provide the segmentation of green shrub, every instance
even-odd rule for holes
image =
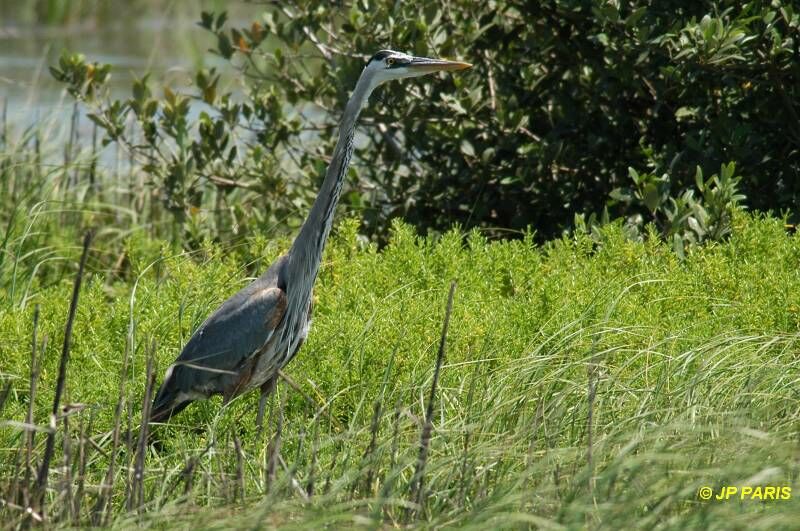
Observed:
[[[365,55],[388,46],[422,55],[454,56],[476,63],[468,75],[385,86],[365,113],[344,202],[364,219],[363,231],[382,240],[392,218],[401,216],[421,230],[444,230],[455,222],[467,228],[479,225],[498,235],[531,227],[545,240],[570,226],[575,213],[599,212],[607,205],[612,217],[648,214],[608,196],[628,182],[628,168],[645,168],[646,175],[667,175],[657,186],[680,202],[694,182],[697,167],[707,174],[732,161],[742,177],[738,187],[756,210],[795,208],[800,198],[800,122],[798,118],[798,15],[789,3],[636,1],[598,3],[585,1],[503,2],[456,1],[442,7],[423,2],[348,2],[329,8],[297,0],[266,7],[263,18],[244,28],[228,27],[225,14],[204,13],[200,23],[218,39],[215,51],[244,79],[244,102],[219,89],[217,71],[198,72],[193,90],[185,95],[165,88],[163,98],[154,96],[143,79],[128,102],[100,102],[95,118],[114,139],[127,141],[142,158],[167,209],[173,211],[181,226],[201,204],[217,212],[212,237],[271,226],[278,220],[299,221],[295,209],[309,204],[334,142],[333,132],[346,97],[362,68]],[[146,142],[138,147],[121,126],[124,115],[134,113]],[[209,106],[195,122],[189,117],[188,105],[192,98]],[[175,149],[169,154],[158,151],[164,142]],[[64,69],[55,75],[68,82]]]

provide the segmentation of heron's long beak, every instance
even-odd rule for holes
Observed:
[[[451,61],[421,57],[414,57],[406,66],[408,70],[423,73],[442,71],[452,71],[466,69],[472,67],[472,64],[464,62]]]

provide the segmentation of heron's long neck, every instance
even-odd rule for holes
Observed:
[[[353,149],[353,139],[356,122],[361,110],[365,104],[374,88],[366,72],[360,78],[347,104],[340,124],[338,141],[321,187],[308,216],[290,250],[289,277],[293,281],[300,281],[307,286],[309,292],[317,275],[323,251],[330,231],[335,210],[338,203],[344,178],[347,172]]]

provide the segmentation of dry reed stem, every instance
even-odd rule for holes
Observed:
[[[83,242],[83,249],[76,278],[74,283],[72,297],[65,329],[65,334],[59,366],[58,376],[51,414],[50,423],[52,430],[48,435],[43,460],[37,478],[36,487],[35,504],[38,512],[43,515],[45,514],[42,507],[48,479],[50,464],[55,446],[56,424],[56,419],[59,409],[60,401],[65,388],[66,372],[71,342],[72,331],[76,314],[79,295],[92,235],[92,231],[86,231]]]
[[[445,352],[447,331],[451,314],[456,282],[452,281],[450,287],[444,320],[432,383],[420,440],[420,448],[415,471],[410,487],[411,501],[420,506],[422,502],[424,472],[427,463],[429,447],[432,430],[432,420],[437,386]]]

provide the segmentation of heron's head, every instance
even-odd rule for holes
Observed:
[[[391,50],[381,50],[371,57],[364,71],[371,74],[373,86],[377,86],[389,80],[410,78],[441,71],[449,71],[466,69],[472,67],[469,63],[422,57],[417,57]]]

